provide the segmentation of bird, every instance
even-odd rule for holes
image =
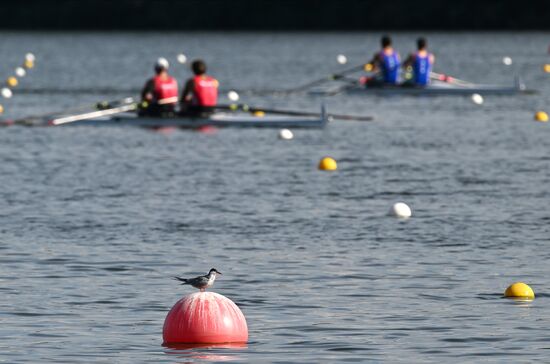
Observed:
[[[200,276],[193,278],[188,279],[179,277],[173,277],[177,280],[183,282],[182,285],[188,284],[198,289],[202,292],[204,292],[206,288],[209,288],[213,286],[217,274],[223,274],[214,268],[211,268],[207,275]]]

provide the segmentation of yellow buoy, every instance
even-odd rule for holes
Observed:
[[[536,297],[535,296],[534,292],[530,286],[522,282],[516,282],[508,287],[505,292],[504,295],[505,297],[518,298],[529,299],[533,299]]]
[[[320,170],[324,170],[333,171],[337,169],[337,165],[336,161],[332,158],[328,157],[326,157],[322,159],[321,160],[318,167]]]
[[[544,122],[548,122],[549,118],[548,114],[546,112],[542,111],[537,111],[534,117],[534,119],[537,121]]]
[[[265,116],[265,112],[260,110],[258,110],[254,112],[253,115],[257,117],[263,117]]]
[[[4,108],[1,104],[0,106],[0,113],[1,115],[4,111]]]
[[[543,67],[544,72],[549,73],[550,73],[550,64],[545,64]]]
[[[367,63],[366,65],[365,63],[364,70],[368,72],[369,72],[373,70],[373,65],[371,63]]]
[[[6,82],[9,86],[14,87],[18,85],[18,81],[16,77],[15,77],[12,76],[8,78]]]
[[[24,67],[30,69],[34,67],[34,62],[28,59],[24,61]]]

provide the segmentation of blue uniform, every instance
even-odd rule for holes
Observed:
[[[382,77],[384,82],[390,84],[397,84],[399,79],[400,63],[400,59],[398,54],[395,50],[390,54],[386,54],[384,51],[380,52]]]
[[[428,84],[430,79],[430,74],[432,66],[431,57],[431,53],[426,53],[423,57],[417,52],[414,56],[413,71],[414,81],[416,85],[424,86]]]

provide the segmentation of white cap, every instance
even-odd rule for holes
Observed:
[[[158,58],[155,64],[155,69],[161,69],[168,70],[169,68],[169,64],[168,60],[162,57]]]

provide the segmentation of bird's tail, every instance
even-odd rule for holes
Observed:
[[[182,285],[187,284],[188,284],[188,280],[184,278],[176,277],[174,277],[174,279],[179,281],[183,282]]]

